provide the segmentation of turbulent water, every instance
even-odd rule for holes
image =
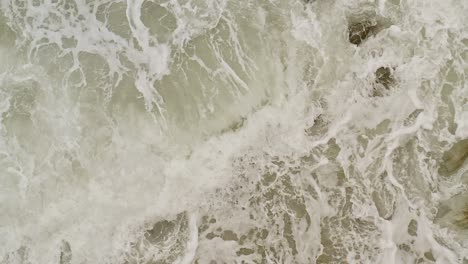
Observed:
[[[137,0],[0,0],[0,264],[99,264],[346,263],[468,263],[468,33],[468,0],[459,0]]]

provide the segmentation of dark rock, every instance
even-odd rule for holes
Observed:
[[[62,241],[60,256],[60,264],[70,264],[72,259],[72,253],[70,244],[66,241]]]
[[[455,222],[455,224],[459,227],[463,229],[468,229],[468,207],[461,212]]]
[[[364,39],[365,40],[376,28],[376,25],[373,23],[369,21],[363,21],[365,22],[361,22],[349,25],[348,29],[349,35],[349,40],[352,44],[356,45],[360,45]]]
[[[388,90],[395,84],[395,80],[392,74],[392,69],[388,67],[381,67],[376,70],[375,75],[375,82],[374,89],[372,95],[373,97],[385,95],[387,90]]]
[[[381,67],[377,69],[375,73],[376,79],[376,83],[382,84],[386,89],[390,89],[388,88],[395,83],[394,79],[392,75],[392,70],[388,67]]]

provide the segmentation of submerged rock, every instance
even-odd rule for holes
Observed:
[[[349,42],[355,45],[360,45],[364,39],[365,40],[376,28],[376,24],[369,21],[364,21],[362,22],[361,22],[349,25],[348,29],[349,35]]]
[[[325,119],[323,115],[320,115],[315,118],[314,123],[312,126],[306,129],[305,128],[305,133],[309,136],[318,136],[322,135],[326,132],[328,128],[327,127],[328,123],[326,119]]]
[[[72,253],[70,244],[66,241],[62,241],[60,257],[60,264],[70,264],[72,259]]]
[[[29,250],[27,247],[23,246],[22,246],[15,251],[11,252],[9,252],[5,257],[1,258],[0,259],[2,264],[5,263],[30,263],[29,258]]]
[[[449,176],[453,174],[461,168],[465,161],[468,157],[468,138],[456,143],[448,150],[444,153],[442,157],[442,161],[439,168],[439,174],[443,176]]]
[[[388,67],[381,67],[376,70],[375,75],[375,83],[373,92],[372,96],[382,96],[384,95],[386,90],[388,90],[395,84],[395,80],[392,74],[392,69]]]
[[[423,112],[423,109],[416,109],[404,120],[404,124],[405,126],[409,126],[413,125],[418,116]]]
[[[391,72],[392,72],[390,68],[388,67],[381,67],[377,69],[375,73],[376,78],[376,82],[383,85],[386,89],[390,89],[388,88],[394,83],[394,79]]]
[[[455,220],[455,224],[459,227],[463,229],[468,229],[468,207],[467,207],[460,213],[459,214]]]
[[[468,193],[462,193],[440,203],[437,214],[435,217],[434,222],[439,224],[444,227],[448,227],[455,230],[460,231],[457,233],[465,238],[468,233]]]

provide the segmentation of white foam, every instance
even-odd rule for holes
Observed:
[[[468,257],[466,238],[435,220],[440,203],[466,190],[466,167],[449,179],[442,178],[437,171],[444,145],[468,136],[467,89],[463,79],[466,63],[461,50],[461,39],[467,37],[466,14],[468,6],[456,1],[403,1],[395,6],[393,1],[314,1],[307,4],[297,1],[161,1],[153,3],[153,12],[162,16],[142,19],[146,1],[115,2],[77,1],[14,1],[2,0],[1,4],[5,19],[16,33],[15,50],[0,41],[0,103],[0,210],[7,213],[0,214],[0,255],[6,264],[24,258],[33,263],[58,263],[63,242],[70,244],[72,263],[122,263],[132,258],[147,262],[157,260],[177,263],[244,262],[310,263],[314,261],[347,261],[351,263],[408,263],[432,255],[437,263],[459,263]],[[348,42],[348,20],[364,5],[393,22],[357,47]],[[381,97],[371,96],[375,85],[375,71],[382,66],[391,67],[395,84]],[[166,220],[166,234],[152,242],[144,236],[156,223]],[[107,18],[106,9],[122,16],[119,22]],[[454,88],[450,95],[442,95],[442,86],[448,83]],[[409,235],[408,226],[416,221],[418,229]],[[446,128],[446,124],[457,124],[454,134]],[[164,28],[169,38],[157,38]]]

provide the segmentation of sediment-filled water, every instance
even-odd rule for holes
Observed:
[[[58,264],[287,263],[468,263],[468,15],[468,0],[377,0],[240,0],[0,0],[0,263]]]

